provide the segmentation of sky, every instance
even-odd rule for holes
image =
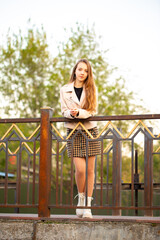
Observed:
[[[108,61],[111,66],[118,67],[117,73],[125,78],[128,89],[136,93],[137,104],[142,98],[143,102],[143,106],[147,109],[147,113],[160,113],[160,106],[159,102],[160,98],[160,0],[87,0],[76,1],[74,0],[61,0],[57,1],[53,0],[0,0],[0,41],[2,42],[6,33],[9,28],[15,33],[19,28],[25,32],[27,28],[27,23],[28,19],[38,27],[43,25],[47,35],[50,48],[53,52],[56,52],[55,46],[61,41],[65,40],[64,32],[64,28],[69,29],[75,27],[75,23],[78,22],[90,27],[94,24],[97,36],[101,36],[100,47],[103,51],[109,49],[107,56]]]

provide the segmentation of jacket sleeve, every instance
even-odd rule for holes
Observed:
[[[68,108],[66,104],[65,99],[63,95],[63,91],[61,87],[60,91],[60,95],[61,109],[62,115],[67,118],[73,119],[73,118],[70,114],[70,110]]]
[[[79,113],[77,117],[76,115],[76,118],[83,119],[91,117],[92,115],[90,112],[84,109],[79,109]]]

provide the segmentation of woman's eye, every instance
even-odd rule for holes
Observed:
[[[83,71],[83,70],[82,68],[79,68],[78,71]],[[88,70],[84,70],[85,72],[88,73]]]

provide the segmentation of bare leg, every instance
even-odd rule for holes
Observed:
[[[85,192],[85,174],[86,166],[86,162],[85,158],[74,157],[73,159],[75,166],[75,176],[77,187],[79,193]]]
[[[85,188],[86,178],[85,173],[86,175],[86,159],[84,158],[74,157],[73,159],[75,166],[75,176],[77,187],[79,193],[85,192]],[[94,176],[95,160],[95,156],[90,156],[92,157],[88,157],[88,196],[91,197],[93,193],[94,180]]]

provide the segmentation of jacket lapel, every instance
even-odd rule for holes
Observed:
[[[73,100],[76,104],[80,105],[80,102],[75,92],[74,88],[74,84],[73,83],[73,87],[72,96]]]
[[[65,92],[67,92],[71,94],[70,96],[70,100],[74,102],[75,103],[80,106],[80,102],[75,92],[74,87],[74,82],[68,84],[65,86],[67,86],[65,90]]]
[[[80,102],[75,92],[74,87],[74,82],[70,83],[69,83],[66,88],[65,90],[66,92],[70,92],[71,94],[71,100],[81,107],[83,107],[85,100],[85,96],[86,96],[85,92],[85,88],[83,85],[83,89],[82,94],[80,100]]]

